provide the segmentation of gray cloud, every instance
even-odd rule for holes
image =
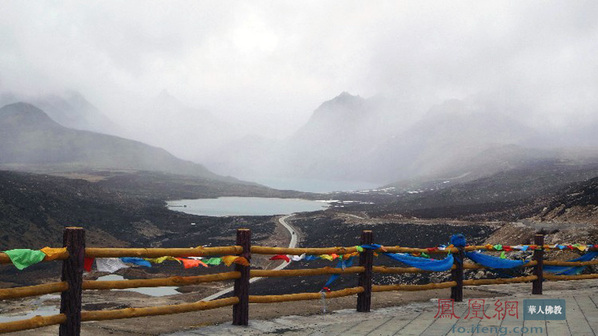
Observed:
[[[403,1],[361,2],[353,1],[317,2],[264,1],[256,2],[138,1],[56,2],[2,1],[0,5],[4,17],[0,25],[0,90],[33,93],[78,89],[114,120],[128,122],[135,119],[131,107],[141,100],[149,100],[165,89],[189,105],[204,108],[225,119],[236,119],[241,125],[254,125],[261,130],[282,134],[281,128],[299,126],[321,102],[346,91],[365,96],[381,94],[421,100],[423,105],[449,98],[462,98],[482,93],[527,107],[520,115],[528,122],[549,126],[569,123],[576,118],[595,118],[598,87],[598,25],[595,16],[598,4],[592,1],[516,1],[504,2],[456,1],[409,2]]]

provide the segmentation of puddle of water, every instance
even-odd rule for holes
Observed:
[[[60,299],[60,295],[52,294],[46,294],[32,300],[25,304],[31,307],[32,311],[22,311],[17,313],[7,314],[2,313],[0,316],[0,323],[5,322],[10,322],[32,318],[38,315],[43,316],[47,316],[59,314],[59,305],[44,305],[45,301],[52,299]],[[165,296],[167,295],[182,294],[176,290],[177,287],[165,287],[147,287],[127,289],[114,289],[121,291],[131,291],[152,296]],[[123,276],[112,274],[100,277],[97,280],[113,281],[124,280]],[[0,312],[2,311],[0,306]]]
[[[0,315],[0,322],[9,322],[32,318],[38,315],[47,316],[59,314],[59,307],[56,305],[42,305],[46,300],[55,299],[60,299],[60,295],[51,294],[47,294],[35,299],[27,304],[31,306],[36,307],[34,310],[27,312],[20,312],[12,314],[4,314]]]
[[[157,296],[165,296],[169,295],[182,294],[176,290],[177,287],[164,286],[162,287],[146,287],[126,289],[115,289],[113,290],[126,291],[131,291],[147,295],[159,297]],[[102,276],[97,279],[99,281],[114,281],[125,280],[122,276],[114,274]]]

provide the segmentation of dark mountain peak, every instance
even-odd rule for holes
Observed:
[[[336,97],[321,104],[314,112],[312,116],[312,121],[318,122],[318,120],[325,120],[336,121],[345,119],[354,120],[360,117],[364,113],[366,100],[359,96],[355,96],[345,91]]]
[[[52,120],[44,111],[31,104],[23,102],[19,102],[3,106],[5,107],[0,108],[0,125],[14,127],[30,126],[45,127],[60,127],[57,123]]]
[[[330,103],[340,105],[352,105],[359,104],[363,103],[366,100],[364,99],[358,95],[353,95],[348,92],[344,91],[336,97],[322,104],[323,105]]]

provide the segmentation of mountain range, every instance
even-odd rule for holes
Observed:
[[[276,141],[257,136],[247,137],[239,141],[227,143],[219,149],[218,161],[206,160],[206,165],[219,172],[223,172],[247,179],[266,177],[306,178],[326,180],[365,181],[381,185],[416,179],[431,180],[466,175],[471,179],[514,168],[532,162],[566,157],[573,151],[583,157],[598,157],[595,147],[598,142],[595,125],[586,125],[587,130],[562,130],[557,132],[535,127],[517,118],[519,109],[493,100],[476,97],[460,100],[453,99],[440,102],[424,112],[412,102],[386,99],[382,97],[363,98],[344,92],[338,96],[321,104],[313,113],[309,121],[283,141]],[[575,149],[581,145],[588,146],[587,151]]]
[[[40,105],[50,118],[28,116],[37,120],[1,121],[4,125],[1,164],[42,163],[46,165],[65,164],[72,167],[106,167],[162,171],[216,178],[220,175],[234,176],[245,180],[284,179],[303,179],[343,181],[362,181],[377,185],[401,185],[459,177],[467,181],[545,160],[598,158],[596,125],[590,122],[581,128],[542,129],[517,117],[523,107],[479,96],[459,100],[453,99],[440,102],[426,110],[423,104],[404,99],[377,96],[365,98],[345,92],[321,104],[307,122],[281,141],[259,134],[244,135],[208,111],[188,106],[164,91],[139,109],[143,112],[134,129],[125,130],[113,124],[81,95],[75,92],[37,97],[32,100]],[[117,133],[153,145],[149,146],[135,141],[81,132],[85,130],[106,133]],[[18,96],[2,94],[0,101],[14,101]],[[183,162],[169,153],[201,164]],[[46,131],[34,130],[35,125],[46,127]],[[92,141],[101,147],[93,149],[89,146]]]

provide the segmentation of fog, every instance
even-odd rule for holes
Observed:
[[[479,142],[471,157],[495,144],[513,144],[540,147],[571,145],[591,146],[598,119],[598,39],[597,2],[531,1],[488,2],[470,1],[292,2],[118,1],[76,2],[1,1],[0,6],[0,93],[9,99],[47,101],[44,97],[55,95],[64,97],[76,92],[114,123],[94,128],[163,147],[180,157],[203,163],[216,172],[247,178],[294,175],[311,178],[361,179],[380,183],[411,176],[428,164],[454,164],[442,159],[444,138],[434,131],[435,149],[420,148],[425,139],[413,140],[426,129],[437,129],[435,122],[448,116],[442,106],[472,122],[461,127],[491,128],[498,123],[503,131]],[[317,126],[305,124],[318,119],[314,112],[343,91],[362,98],[364,102],[351,102],[329,109],[340,115]],[[468,134],[451,143],[461,149],[484,137],[477,132],[452,127],[452,132]],[[393,171],[403,162],[421,161],[409,174],[382,172],[376,166],[389,165]],[[345,110],[358,111],[356,115],[370,114],[370,118],[348,126]],[[553,141],[577,133],[578,137],[569,141]],[[512,129],[520,131],[509,140],[504,138]],[[350,171],[338,173],[339,167],[355,167]],[[414,157],[415,147],[426,155]],[[347,133],[342,127],[357,127]],[[352,141],[341,138],[352,133]]]

